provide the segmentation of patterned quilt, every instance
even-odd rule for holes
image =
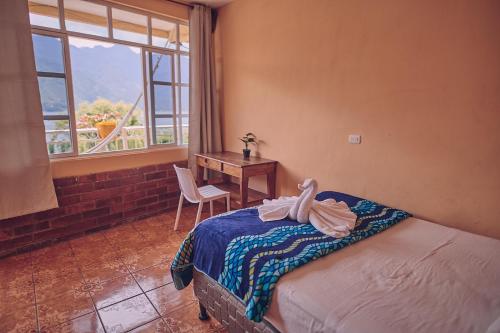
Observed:
[[[310,224],[302,224],[286,219],[279,221],[263,222],[259,219],[257,209],[251,208],[234,211],[209,218],[192,230],[183,242],[171,266],[171,270],[176,288],[181,289],[187,286],[192,278],[193,267],[211,277],[244,302],[246,306],[246,317],[257,322],[261,321],[270,304],[274,287],[281,276],[309,262],[341,249],[346,246],[376,234],[411,216],[408,212],[381,205],[371,201],[336,192],[322,192],[317,195],[317,201],[332,198],[338,201],[344,201],[357,216],[356,227],[348,237],[336,238],[322,234]]]

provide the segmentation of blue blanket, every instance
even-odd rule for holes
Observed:
[[[209,218],[188,234],[172,263],[171,270],[176,288],[181,290],[191,282],[193,267],[211,277],[243,301],[246,306],[246,317],[257,322],[261,321],[270,304],[274,287],[281,276],[309,262],[378,233],[411,216],[407,212],[381,205],[371,201],[336,192],[322,192],[317,195],[317,201],[332,198],[338,201],[344,201],[357,216],[356,227],[348,237],[336,238],[322,234],[310,224],[302,224],[286,219],[279,221],[263,222],[259,219],[257,209],[253,208],[243,209]]]

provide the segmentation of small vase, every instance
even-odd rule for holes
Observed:
[[[245,159],[249,159],[250,157],[251,150],[249,149],[243,149],[243,156]]]

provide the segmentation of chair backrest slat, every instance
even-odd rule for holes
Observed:
[[[199,192],[195,181],[190,169],[180,168],[175,165],[174,164],[174,168],[176,172],[179,183],[179,186],[186,199],[192,203],[197,203],[201,200],[201,196]]]

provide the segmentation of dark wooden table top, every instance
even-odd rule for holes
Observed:
[[[277,161],[262,158],[258,157],[252,156],[248,159],[244,159],[242,153],[238,153],[226,151],[222,152],[216,153],[203,153],[195,154],[196,156],[218,160],[224,163],[230,164],[239,167],[246,167],[256,165],[264,164],[277,163]]]

